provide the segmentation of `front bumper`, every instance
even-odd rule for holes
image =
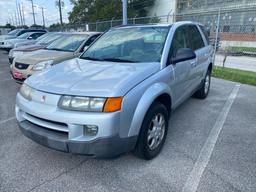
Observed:
[[[9,55],[9,64],[12,64],[14,59],[14,57],[10,57]]]
[[[9,52],[12,48],[13,50],[14,46],[6,45],[0,45],[0,49],[3,50],[8,51]]]
[[[15,64],[12,64],[12,70],[11,68],[12,72],[11,71],[12,75],[12,78],[19,83],[21,83],[25,81],[26,79],[32,75],[33,75],[33,70],[32,72],[33,65],[29,65],[27,69],[19,69],[15,67]],[[15,77],[14,72],[18,72],[18,73],[22,74],[22,78],[18,77],[20,78]]]
[[[125,152],[130,151],[134,148],[136,143],[137,137],[121,138],[117,136],[114,136],[106,138],[99,138],[92,141],[85,142],[83,141],[76,141],[68,140],[67,135],[63,133],[59,132],[55,132],[36,125],[32,124],[27,121],[19,122],[20,129],[24,135],[36,142],[44,146],[60,151],[72,153],[77,154],[81,154],[93,156],[100,158],[107,158],[114,157]]]
[[[129,137],[128,136],[120,138],[120,129],[121,125],[120,116],[121,112],[109,113],[91,113],[72,111],[61,110],[57,106],[60,97],[61,96],[37,91],[33,93],[32,100],[31,102],[22,97],[19,93],[17,94],[15,111],[17,120],[21,130],[25,135],[34,141],[47,147],[66,152],[97,156],[98,157],[111,157],[130,151],[136,146],[137,136]],[[84,130],[84,125],[95,125],[99,128],[97,134],[93,136],[87,134]],[[41,101],[44,96],[45,100]]]

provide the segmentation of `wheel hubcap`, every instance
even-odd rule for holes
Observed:
[[[159,113],[160,114],[155,115],[152,119],[150,123],[150,126],[148,130],[148,135],[147,139],[149,148],[152,150],[156,149],[160,144],[162,141],[164,137],[165,131],[165,120],[163,115]]]
[[[204,90],[206,95],[208,93],[210,84],[210,78],[209,73],[206,77],[205,82],[205,88],[204,86],[205,89]]]

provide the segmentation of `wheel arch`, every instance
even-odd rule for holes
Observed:
[[[169,114],[171,113],[172,105],[172,93],[170,88],[167,84],[163,83],[156,83],[149,87],[144,93],[139,101],[133,116],[128,136],[135,136],[139,134],[141,126],[147,112],[152,104],[157,101],[162,103],[162,104],[166,106],[167,109]]]
[[[213,68],[213,64],[211,62],[208,67],[208,71],[209,69],[212,73]]]

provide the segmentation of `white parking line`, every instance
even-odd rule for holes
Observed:
[[[227,117],[231,107],[236,97],[240,87],[240,84],[237,84],[232,91],[223,108],[216,121],[214,126],[211,131],[203,147],[195,164],[182,190],[182,192],[196,192],[202,175],[210,159],[219,135],[222,129]]]
[[[13,117],[3,120],[0,121],[0,124],[2,124],[15,119],[14,115]]]

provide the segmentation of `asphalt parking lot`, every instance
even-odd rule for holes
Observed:
[[[192,98],[179,107],[171,117],[169,131],[165,145],[160,155],[152,161],[141,160],[129,153],[114,159],[105,160],[92,158],[84,156],[68,154],[52,150],[39,145],[23,136],[20,132],[14,117],[15,97],[19,87],[10,77],[7,55],[0,51],[0,191],[7,192],[12,191],[62,191],[148,191],[199,192],[218,191],[222,192],[229,191],[240,192],[238,191],[256,192],[256,88],[218,79],[213,79],[210,95],[206,100],[199,100]]]

